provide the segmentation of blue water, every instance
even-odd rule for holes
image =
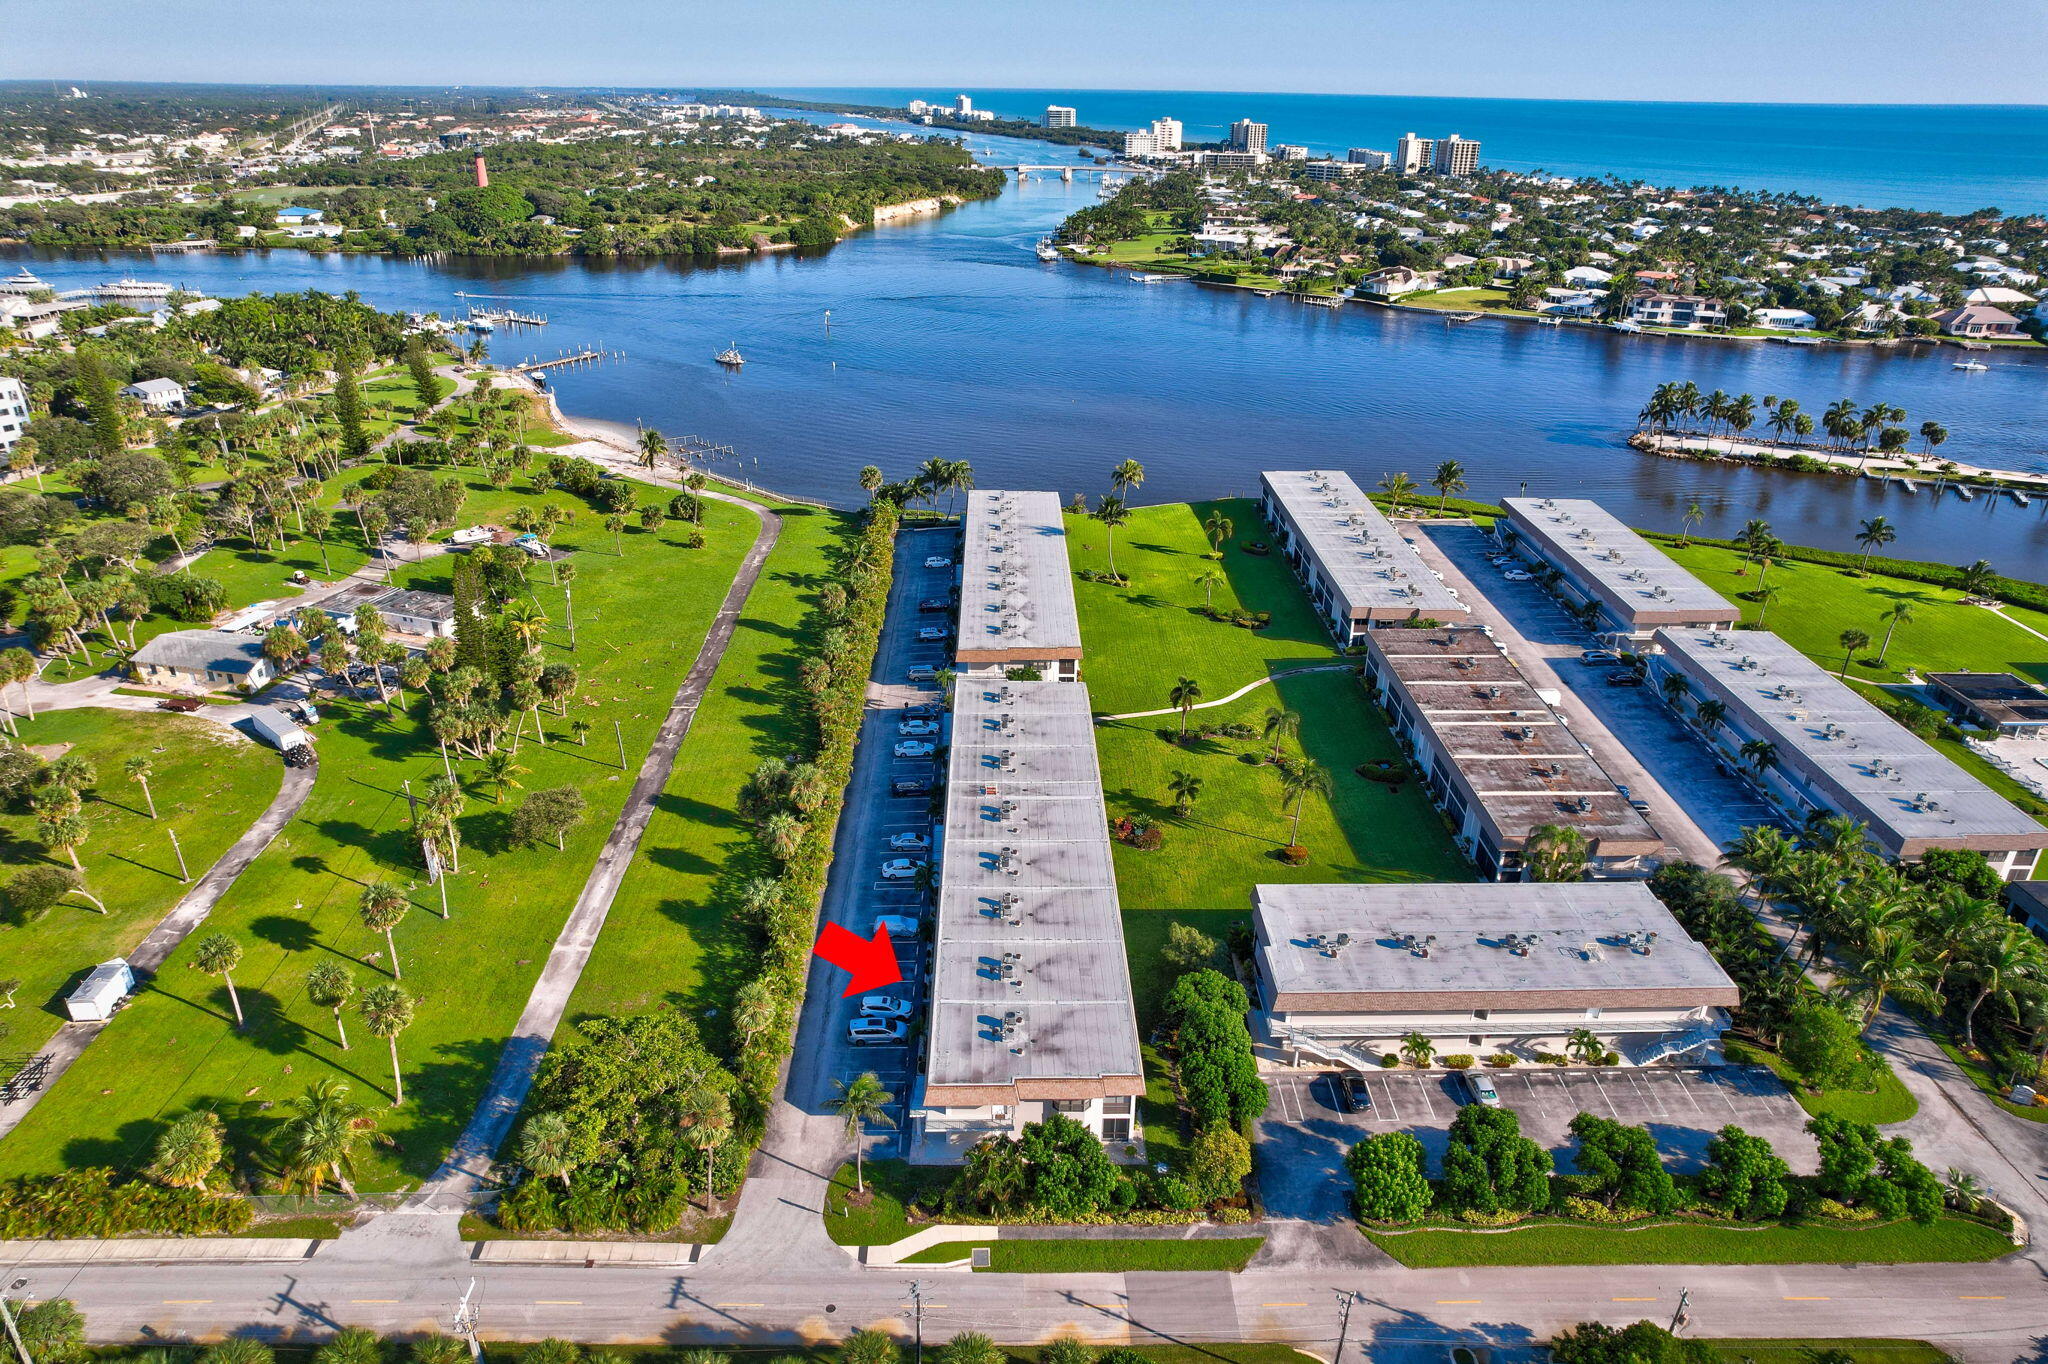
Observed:
[[[1185,91],[965,90],[937,86],[920,89],[776,89],[798,98],[900,107],[912,98],[949,100],[959,92],[1000,116],[1037,119],[1049,103],[1073,106],[1082,125],[1114,129],[1142,128],[1157,117],[1179,117],[1189,140],[1220,140],[1231,122],[1246,117],[1269,124],[1269,141],[1295,143],[1340,156],[1351,146],[1390,150],[1403,132],[1479,139],[1485,165],[1516,171],[1544,170],[1576,176],[1609,174],[1677,187],[1715,185],[1813,194],[1831,202],[1963,212],[1993,206],[2010,213],[2048,211],[2048,106],[1945,106],[1669,103]]]
[[[1182,282],[1146,287],[1098,268],[1037,262],[1031,245],[1074,209],[1096,201],[1096,180],[1084,171],[1070,183],[1038,176],[987,202],[850,238],[824,253],[698,265],[680,260],[489,259],[430,262],[295,252],[148,257],[0,252],[0,274],[25,257],[51,283],[68,288],[134,274],[214,293],[351,288],[379,307],[463,311],[457,291],[492,294],[552,319],[545,330],[496,333],[489,349],[502,362],[595,346],[625,351],[625,359],[557,377],[567,411],[730,444],[749,476],[778,489],[851,505],[864,463],[900,478],[932,455],[969,459],[981,484],[1104,494],[1110,469],[1127,456],[1145,465],[1144,503],[1255,492],[1259,468],[1342,467],[1367,485],[1396,470],[1423,482],[1442,459],[1463,462],[1474,497],[1522,491],[1600,498],[1633,524],[1676,530],[1691,501],[1706,509],[1705,533],[1728,533],[1761,515],[1788,541],[1849,549],[1861,519],[1883,513],[1900,529],[1892,553],[1956,563],[1984,557],[2014,575],[2048,580],[2048,498],[2023,509],[2005,499],[1910,496],[1869,483],[1648,458],[1623,444],[1651,387],[1666,380],[1797,398],[1815,414],[1838,397],[1893,403],[1952,431],[1944,452],[1969,462],[2048,470],[2048,354],[1996,351],[1982,374],[1952,371],[1955,352],[1692,342],[1488,322],[1463,326],[1356,305],[1334,311]],[[990,161],[1043,163],[1073,155],[1048,145],[974,136],[969,146]],[[724,371],[712,356],[736,342],[748,359],[742,373]]]

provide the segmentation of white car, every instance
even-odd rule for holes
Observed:
[[[934,720],[913,718],[899,721],[899,733],[912,737],[925,737],[936,736],[940,731],[940,725]]]
[[[862,1016],[877,1019],[902,1019],[908,1017],[912,1009],[911,1001],[907,998],[885,995],[868,995],[862,999],[860,1010]]]
[[[881,867],[881,875],[883,879],[891,880],[908,879],[916,876],[920,870],[927,866],[926,861],[920,859],[898,858],[885,861]]]
[[[927,557],[924,561],[924,567],[928,569],[944,569],[952,566],[953,561],[949,556],[934,555]]]
[[[850,1021],[847,1028],[849,1042],[858,1046],[895,1044],[903,1042],[907,1036],[907,1025],[904,1021],[862,1016]]]
[[[951,630],[944,626],[924,626],[918,630],[918,640],[922,642],[943,642],[951,637]]]
[[[888,841],[888,845],[892,850],[903,851],[925,851],[930,845],[930,838],[926,835],[913,831],[904,831],[891,836]]]
[[[874,927],[886,930],[893,941],[916,941],[920,931],[918,921],[907,916],[883,914],[876,917]],[[872,937],[872,930],[868,936]]]
[[[909,759],[930,757],[935,751],[933,743],[918,740],[902,740],[895,745],[893,750],[895,757]]]
[[[1509,570],[1503,573],[1505,580],[1513,582],[1525,582],[1533,580],[1533,575],[1525,571],[1519,570]]]
[[[1474,1070],[1467,1070],[1462,1073],[1463,1084],[1474,1102],[1487,1107],[1501,1107],[1502,1103],[1498,1090],[1491,1078],[1482,1072]]]

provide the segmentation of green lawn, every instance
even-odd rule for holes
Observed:
[[[1896,681],[1908,669],[2009,671],[2048,682],[2048,643],[1983,608],[1961,605],[1961,593],[1924,583],[1872,574],[1861,578],[1842,568],[1787,560],[1773,565],[1767,581],[1777,594],[1768,609],[1765,625],[1835,672],[1842,668],[1844,652],[1837,638],[1847,628],[1861,629],[1871,637],[1873,646],[1858,651],[1850,676],[1869,681]],[[1681,550],[1666,543],[1664,550],[1741,608],[1747,621],[1757,620],[1761,605],[1739,594],[1755,591],[1759,571],[1752,565],[1745,574],[1739,552],[1698,544]],[[1884,615],[1898,601],[1908,602],[1912,618],[1898,625],[1882,667],[1876,662],[1887,624]]]
[[[98,777],[81,810],[92,832],[79,854],[88,888],[109,910],[104,916],[73,895],[32,923],[0,922],[0,974],[23,980],[14,1011],[0,1015],[0,1027],[7,1030],[0,1052],[23,1055],[39,1049],[65,1019],[62,996],[91,965],[132,950],[187,891],[166,831],[176,831],[194,879],[209,869],[277,795],[283,767],[275,753],[208,720],[170,714],[94,708],[51,712],[21,724],[21,741],[53,756],[61,746],[93,763]],[[43,848],[33,816],[23,804],[0,811],[0,855],[12,872],[43,861],[69,867],[68,858]],[[150,819],[142,790],[123,775],[123,763],[135,754],[149,758],[154,770],[150,784],[159,819]]]
[[[1509,306],[1509,291],[1490,287],[1474,287],[1434,291],[1404,295],[1394,301],[1403,306],[1448,311],[1476,311],[1526,317],[1535,315],[1534,311],[1514,309]]]
[[[1042,1239],[944,1242],[921,1250],[906,1258],[905,1264],[944,1263],[966,1258],[974,1248],[987,1247],[990,1261],[987,1273],[1085,1273],[1241,1271],[1263,1244],[1264,1237],[1184,1239]]]
[[[1874,1227],[1770,1226],[1754,1229],[1707,1225],[1662,1225],[1633,1230],[1621,1227],[1540,1224],[1504,1231],[1426,1230],[1397,1234],[1366,1232],[1367,1238],[1408,1268],[1648,1264],[1747,1264],[1973,1262],[1996,1259],[2014,1250],[2008,1238],[1980,1224],[1947,1217],[1929,1227],[1903,1221]]]
[[[2022,1107],[2011,1102],[2006,1096],[2006,1092],[1986,1070],[1983,1064],[1970,1060],[1955,1043],[1942,1036],[1938,1030],[1934,1034],[1938,1046],[1978,1088],[2000,1108],[2022,1120],[2038,1123],[2048,1123],[2048,1108],[2034,1107]]]
[[[1846,1354],[1856,1364],[1951,1364],[1950,1356],[1926,1341],[1874,1338],[1759,1339],[1717,1338],[1702,1341],[1717,1350],[1728,1364],[1809,1364],[1819,1352]]]
[[[772,504],[785,520],[777,548],[740,614],[734,634],[648,827],[641,851],[624,876],[601,936],[570,1004],[570,1017],[637,1011],[669,1003],[708,1017],[708,1040],[720,1046],[724,1005],[753,970],[751,936],[724,928],[740,883],[753,876],[772,874],[736,809],[740,789],[761,760],[797,750],[801,696],[795,680],[802,653],[797,629],[826,573],[829,555],[854,523],[844,514],[798,505]],[[753,518],[727,507],[724,516]]]
[[[865,1161],[865,1178],[870,1199],[864,1204],[849,1202],[855,1190],[855,1171],[851,1162],[841,1165],[830,1183],[825,1220],[826,1228],[836,1244],[854,1246],[891,1244],[915,1232],[906,1210],[913,1201],[929,1210],[935,1207],[955,1173],[950,1167],[915,1167],[899,1159]]]
[[[1834,1090],[1812,1093],[1777,1053],[1730,1038],[1725,1044],[1729,1061],[1765,1065],[1774,1072],[1810,1116],[1833,1115],[1849,1121],[1879,1125],[1904,1122],[1918,1113],[1918,1102],[1886,1060],[1874,1091]]]
[[[331,1018],[303,1001],[303,976],[314,962],[334,956],[351,962],[364,988],[385,978],[384,942],[361,926],[355,907],[361,882],[382,876],[410,885],[415,907],[396,933],[406,988],[419,997],[417,1019],[401,1040],[408,1103],[384,1122],[396,1144],[373,1152],[360,1181],[367,1191],[404,1187],[434,1167],[469,1115],[554,938],[625,798],[631,774],[619,772],[609,730],[621,723],[629,766],[639,763],[756,527],[751,515],[707,502],[704,549],[680,549],[681,523],[625,534],[623,556],[586,507],[555,542],[578,553],[576,603],[580,650],[571,657],[561,622],[562,595],[535,569],[531,592],[554,619],[544,643],[549,660],[572,660],[585,682],[572,710],[598,727],[588,748],[569,740],[567,718],[550,717],[548,747],[526,742],[518,754],[525,790],[574,784],[590,804],[566,849],[506,847],[507,806],[474,791],[464,818],[462,874],[450,878],[448,922],[418,871],[400,780],[419,784],[440,770],[440,758],[415,715],[387,715],[373,702],[323,705],[319,780],[300,816],[239,880],[211,920],[245,948],[236,979],[250,1025],[236,1032],[219,982],[186,969],[192,948],[184,948],[0,1148],[0,1175],[100,1163],[129,1168],[145,1158],[162,1119],[198,1105],[221,1110],[240,1149],[250,1150],[274,1119],[265,1112],[324,1075],[338,1074],[374,1104],[391,1085],[383,1048],[352,1024],[353,1051],[337,1048]],[[400,570],[404,585],[446,585],[444,559]],[[530,493],[482,491],[464,517]]]

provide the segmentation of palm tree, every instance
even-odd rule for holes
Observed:
[[[1771,741],[1758,739],[1744,742],[1739,749],[1739,756],[1760,778],[1778,761],[1778,746]]]
[[[1433,1040],[1419,1031],[1413,1031],[1403,1037],[1400,1047],[1401,1054],[1414,1066],[1419,1069],[1427,1067],[1435,1054],[1436,1046]]]
[[[1173,770],[1167,789],[1174,799],[1175,813],[1183,818],[1190,812],[1205,783],[1201,776],[1181,770]]]
[[[1327,799],[1333,793],[1333,784],[1327,769],[1312,760],[1304,759],[1299,762],[1286,765],[1280,769],[1280,782],[1283,794],[1283,807],[1288,799],[1294,803],[1289,842],[1290,846],[1299,846],[1298,832],[1306,797],[1313,793]]]
[[[1585,834],[1574,826],[1547,824],[1533,828],[1524,841],[1522,860],[1531,882],[1576,882],[1584,879],[1587,869],[1590,846]]]
[[[232,975],[242,958],[242,950],[238,942],[227,934],[215,932],[199,942],[195,948],[192,964],[204,973],[222,978],[229,993],[238,1029],[246,1023]]]
[[[390,1144],[390,1139],[376,1133],[376,1119],[367,1107],[348,1100],[349,1085],[334,1077],[320,1079],[291,1103],[294,1111],[277,1138],[277,1156],[285,1174],[286,1186],[316,1193],[330,1179],[348,1198],[355,1197],[356,1162],[365,1143]]]
[[[1116,464],[1111,473],[1112,494],[1124,498],[1128,493],[1142,485],[1145,477],[1145,472],[1141,463],[1133,458],[1127,458]]]
[[[143,791],[150,818],[154,821],[157,817],[149,782],[153,774],[153,765],[147,756],[138,754],[128,758],[124,764],[124,771],[128,779],[138,784]]]
[[[1265,713],[1262,729],[1263,737],[1271,741],[1269,761],[1277,765],[1281,762],[1283,741],[1298,734],[1302,721],[1299,713],[1277,707],[1269,707]]]
[[[529,653],[538,650],[538,641],[548,622],[548,616],[538,603],[530,599],[516,599],[504,608],[503,617],[507,626]]]
[[[1881,617],[1888,622],[1877,662],[1878,668],[1883,666],[1894,631],[1899,624],[1913,620],[1913,615],[1910,603],[1902,599],[1897,601]]]
[[[668,454],[669,447],[665,438],[659,430],[652,428],[647,428],[640,433],[637,444],[638,450],[638,461],[641,467],[650,470],[656,469],[659,460]]]
[[[1378,482],[1378,487],[1387,495],[1389,502],[1389,516],[1398,516],[1402,500],[1413,492],[1416,486],[1405,472],[1385,474]]]
[[[507,789],[523,789],[523,785],[516,778],[530,770],[517,763],[515,755],[504,750],[493,750],[485,756],[482,767],[477,776],[478,784],[493,793],[494,803],[502,804],[503,796]]]
[[[399,960],[392,934],[411,906],[403,889],[391,882],[377,881],[366,884],[359,896],[359,915],[364,926],[371,931],[381,932],[386,939],[391,965],[391,973],[394,980],[402,979]]]
[[[623,552],[621,536],[627,524],[627,518],[623,513],[615,512],[606,516],[603,521],[604,529],[614,535],[615,556],[622,556]]]
[[[1659,682],[1660,691],[1666,703],[1675,710],[1680,709],[1684,700],[1690,695],[1690,684],[1682,674],[1667,672]]]
[[[1468,485],[1464,476],[1465,471],[1460,461],[1446,460],[1438,465],[1430,481],[1440,494],[1440,515],[1446,510],[1449,495],[1467,490]]]
[[[894,1123],[886,1110],[895,1097],[881,1083],[877,1074],[870,1070],[849,1081],[834,1080],[840,1096],[827,1102],[841,1115],[846,1138],[853,1143],[856,1160],[857,1192],[864,1192],[863,1129],[873,1123],[893,1127]]]
[[[743,1052],[755,1036],[773,1024],[781,1014],[781,1007],[773,987],[766,977],[756,976],[741,987],[735,994],[733,1006],[733,1026],[741,1035]]]
[[[1726,704],[1712,698],[1699,703],[1695,708],[1694,715],[1699,727],[1711,739],[1725,720],[1727,712]]]
[[[403,1105],[404,1099],[397,1045],[398,1036],[413,1022],[415,1003],[397,984],[385,984],[374,987],[363,996],[360,1008],[367,1028],[374,1036],[388,1040],[394,1083],[393,1107]]]
[[[1704,520],[1706,513],[1696,499],[1690,502],[1682,518],[1682,531],[1679,547],[1684,548],[1688,546],[1690,533]]]
[[[1944,442],[1948,436],[1947,430],[1935,421],[1930,420],[1920,424],[1919,433],[1925,445],[1926,452],[1930,457],[1935,448]]]
[[[1583,1064],[1590,1065],[1605,1057],[1608,1049],[1603,1041],[1589,1029],[1579,1028],[1570,1032],[1565,1044],[1567,1054],[1575,1057]]]
[[[153,1159],[146,1172],[153,1179],[171,1188],[203,1189],[224,1155],[224,1126],[218,1114],[210,1110],[198,1110],[172,1120],[158,1136],[153,1151]]]
[[[1865,1031],[1875,1019],[1886,998],[1893,995],[1913,1001],[1924,1000],[1928,994],[1929,967],[1916,940],[1909,933],[1888,928],[1879,928],[1871,933],[1856,962],[1855,973],[1869,997],[1863,1023]]]
[[[1227,583],[1227,576],[1215,567],[1211,567],[1198,574],[1194,580],[1197,584],[1203,586],[1205,591],[1205,609],[1213,611],[1213,591],[1215,587]]]
[[[2029,987],[2037,988],[2048,975],[2048,964],[2038,939],[2025,925],[2007,922],[1998,933],[1985,937],[1969,952],[1961,965],[1965,975],[1979,986],[1964,1016],[1964,1042],[1974,1049],[1974,1017],[1985,1000],[1995,995],[2011,1008],[2018,993]]]
[[[1881,515],[1863,520],[1855,539],[1864,552],[1858,566],[1859,572],[1866,571],[1870,557],[1875,550],[1891,543],[1897,539],[1896,531],[1885,517]]]
[[[308,972],[305,989],[308,1001],[318,1007],[331,1009],[336,1025],[339,1044],[344,1051],[350,1049],[341,1012],[355,992],[356,984],[352,972],[339,961],[322,960]]]
[[[1112,579],[1120,579],[1114,564],[1114,534],[1117,527],[1127,523],[1129,519],[1129,510],[1123,499],[1115,496],[1105,497],[1093,515],[1094,519],[1104,525],[1107,533],[1107,550],[1109,573]]]
[[[536,1114],[523,1125],[514,1148],[514,1158],[538,1179],[559,1179],[565,1190],[569,1187],[570,1176],[576,1167],[574,1134],[562,1112],[549,1111]]]
[[[80,814],[52,812],[38,818],[38,826],[43,840],[48,847],[67,855],[75,872],[83,879],[83,870],[77,851],[88,841],[91,831],[90,823]]]
[[[1959,570],[1958,588],[1965,597],[1984,597],[1997,578],[1996,571],[1988,560],[1979,559]]]
[[[1871,640],[1869,635],[1860,629],[1850,628],[1839,632],[1838,642],[1845,650],[1845,659],[1841,675],[1846,678],[1856,652],[1867,647]]]
[[[1770,586],[1765,586],[1760,583],[1755,595],[1760,604],[1760,609],[1756,624],[1759,629],[1764,629],[1770,607],[1781,594],[1780,588]],[[1766,558],[1765,563],[1767,572],[1772,559]]]
[[[1179,709],[1181,717],[1180,736],[1185,739],[1190,712],[1203,695],[1200,682],[1182,675],[1171,689],[1169,695],[1170,704]]]
[[[1234,522],[1219,509],[1212,508],[1201,524],[1203,529],[1212,546],[1212,552],[1220,555],[1224,544],[1234,533]]]
[[[586,718],[579,716],[571,721],[570,728],[571,734],[579,746],[587,746],[587,737],[593,728],[593,723]]]

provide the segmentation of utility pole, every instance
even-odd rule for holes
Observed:
[[[1332,1364],[1342,1364],[1344,1350],[1348,1332],[1348,1321],[1352,1306],[1359,1294],[1352,1290],[1339,1290],[1336,1294],[1339,1307],[1340,1327],[1336,1350],[1332,1357]]]
[[[0,1322],[4,1322],[5,1330],[19,1358],[20,1364],[35,1364],[20,1336],[8,1301],[4,1294],[0,1294]]]
[[[921,1281],[913,1280],[908,1287],[912,1300],[911,1314],[914,1326],[914,1364],[922,1364],[922,1316]]]
[[[619,720],[615,717],[615,737],[618,748],[618,768],[623,772],[626,767],[625,751],[623,745],[622,728]]]
[[[166,824],[165,830],[173,848],[180,868],[181,882],[189,885],[190,881],[189,874],[179,841],[174,830]]]
[[[1673,1316],[1669,1330],[1674,1336],[1688,1322],[1687,1311],[1689,1300],[1689,1288],[1682,1288],[1676,1309]]]
[[[451,1323],[452,1333],[467,1342],[473,1359],[481,1359],[482,1353],[480,1344],[476,1337],[478,1311],[473,1301],[476,1288],[476,1280],[472,1278],[458,1303]]]

